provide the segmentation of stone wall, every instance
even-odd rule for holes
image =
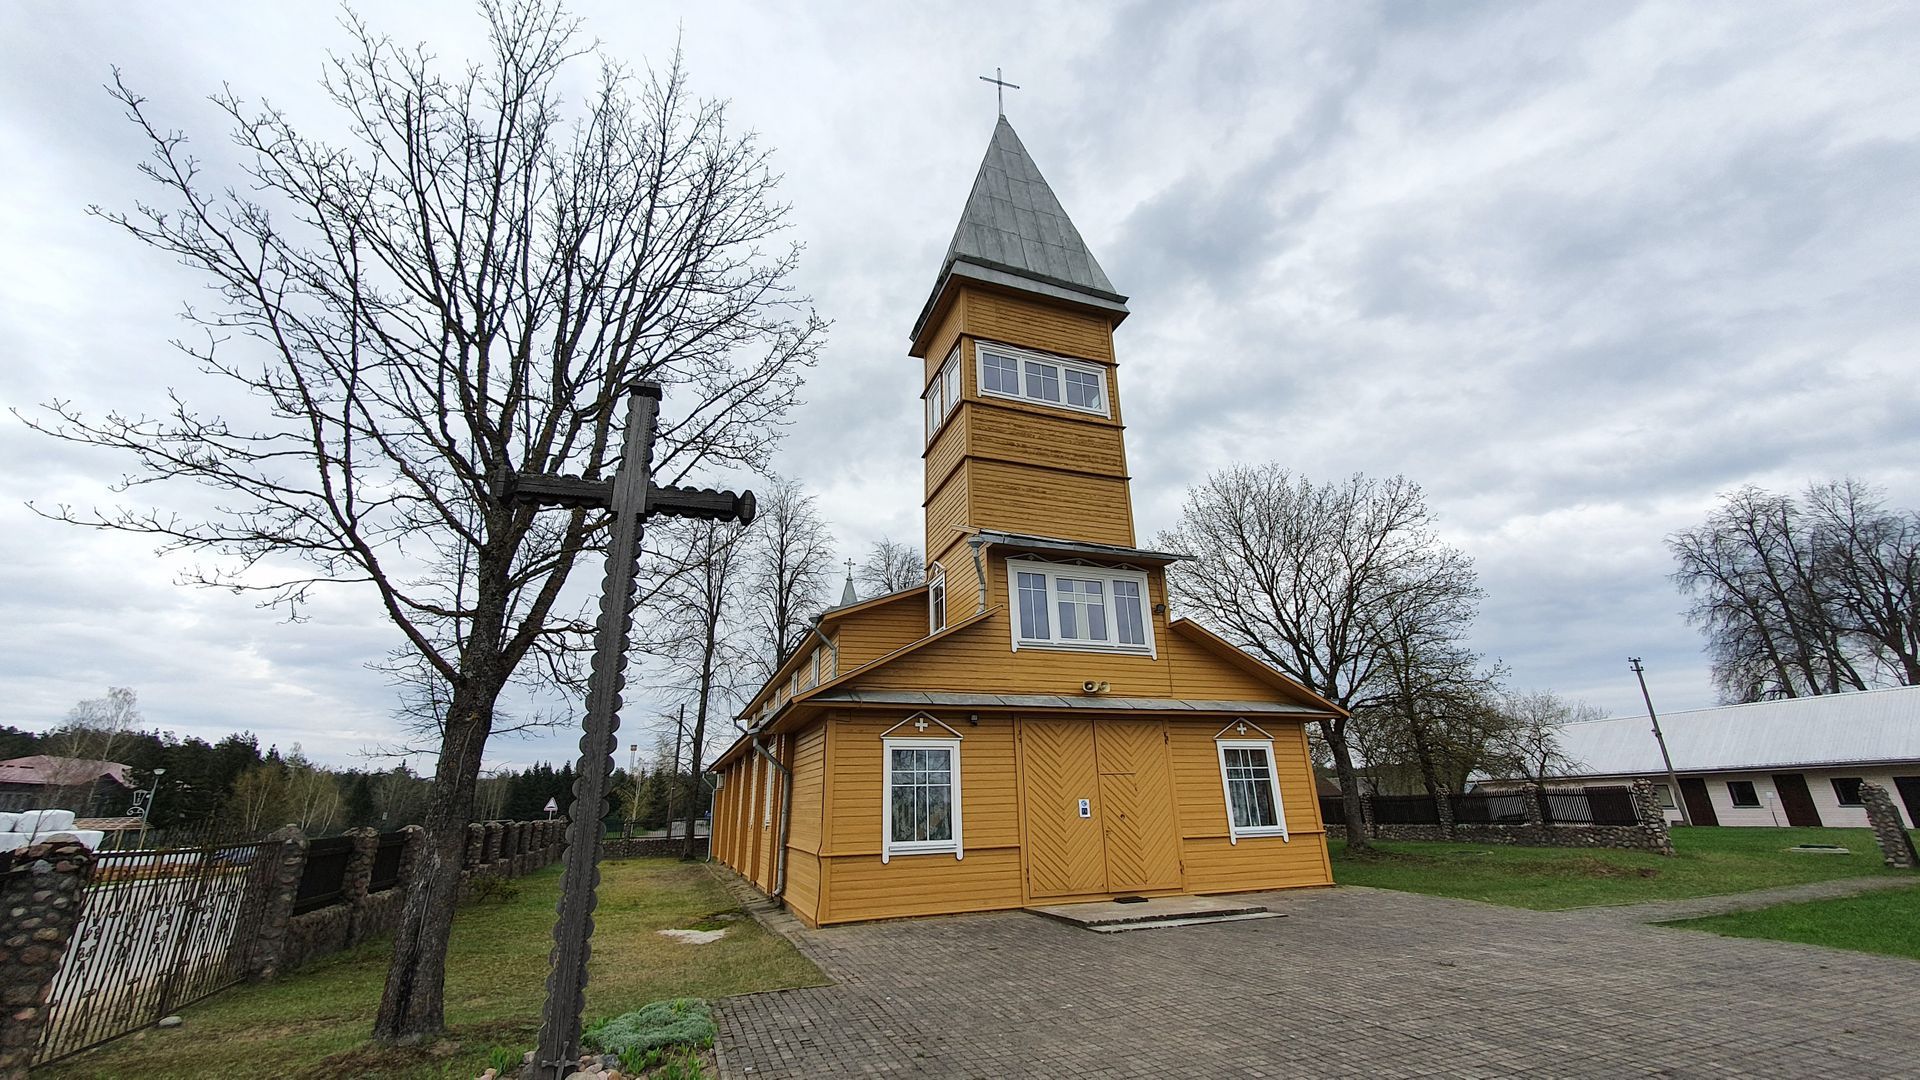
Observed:
[[[1883,855],[1885,866],[1912,869],[1920,867],[1920,856],[1916,852],[1912,837],[1905,827],[1898,808],[1885,788],[1872,782],[1862,782],[1860,792],[1860,799],[1866,810],[1870,826]]]
[[[284,920],[284,944],[278,948],[278,970],[292,970],[322,956],[342,951],[397,927],[405,905],[410,869],[425,845],[425,832],[419,826],[408,826],[398,885],[379,892],[371,892],[372,870],[379,835],[371,830],[353,830],[355,849],[344,876],[342,896],[332,904]],[[469,824],[462,885],[479,877],[512,878],[535,872],[558,859],[564,846],[563,823],[556,821],[495,822]]]
[[[1425,825],[1372,824],[1368,834],[1381,840],[1427,840],[1528,846],[1638,850],[1670,856],[1674,854],[1669,829],[1651,781],[1640,779],[1632,782],[1631,795],[1638,823],[1631,825],[1600,825],[1544,821],[1537,786],[1530,785],[1522,790],[1528,821],[1509,824],[1461,823],[1452,820],[1451,806],[1443,799],[1440,804],[1441,823]],[[1327,837],[1344,840],[1348,831],[1343,824],[1327,824]],[[1370,822],[1373,817],[1370,796],[1362,796],[1363,812]]]
[[[678,857],[683,849],[684,837],[676,836],[671,838],[663,837],[647,837],[623,839],[610,839],[602,841],[602,858],[607,859],[646,857]],[[706,836],[696,836],[694,844],[694,854],[696,858],[707,858],[709,853],[710,838]]]
[[[0,855],[0,1020],[0,1080],[25,1080],[46,1020],[46,1005],[54,977],[78,921],[82,897],[94,863],[90,851],[75,841],[50,841]]]

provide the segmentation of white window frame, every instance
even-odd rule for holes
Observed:
[[[1236,739],[1216,738],[1216,744],[1223,790],[1223,803],[1231,843],[1236,844],[1241,837],[1279,836],[1285,842],[1291,842],[1277,772],[1277,761],[1271,739]],[[1235,822],[1226,755],[1228,749],[1263,749],[1267,757],[1268,781],[1278,824],[1271,826],[1238,827]]]
[[[961,738],[956,734],[951,737],[883,737],[882,864],[890,862],[895,855],[951,854],[957,862],[964,858],[962,823]],[[896,841],[892,834],[893,816],[892,797],[893,783],[892,754],[895,749],[947,749],[950,753],[949,781],[952,821],[952,839],[937,841]]]
[[[981,396],[1015,401],[1102,417],[1110,417],[1110,391],[1107,369],[1101,365],[1050,354],[1037,352],[989,342],[975,342],[976,385]],[[1027,369],[1029,364],[1045,364],[1061,369],[1061,400],[1057,402],[1027,395]],[[1071,404],[1067,399],[1064,373],[1067,369],[1093,375],[1098,383],[1098,408],[1093,408]],[[1015,361],[1019,392],[1011,394],[1003,391],[989,389],[985,373],[985,357],[995,355]]]
[[[948,606],[947,576],[943,566],[938,561],[931,566],[928,578],[929,622],[929,633],[937,633],[947,626]]]
[[[956,344],[923,393],[923,410],[926,424],[925,441],[929,446],[955,410],[961,398],[960,378],[961,348]]]
[[[1022,557],[1006,559],[1006,580],[1008,592],[1011,642],[1013,651],[1033,649],[1141,655],[1158,658],[1149,575],[1143,571],[1079,565]],[[1058,596],[1055,577],[1101,580],[1109,641],[1063,641],[1058,638]],[[1018,575],[1022,573],[1038,573],[1046,577],[1048,638],[1024,637],[1019,599]],[[1112,584],[1116,581],[1134,582],[1139,588],[1144,645],[1118,642],[1120,626],[1117,599]]]

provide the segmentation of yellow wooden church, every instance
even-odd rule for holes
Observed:
[[[831,608],[741,716],[749,731],[717,759],[712,852],[811,925],[1177,893],[1218,893],[1332,883],[1304,727],[1337,709],[1190,620],[1170,618],[1164,569],[1182,556],[1136,548],[1113,331],[1129,312],[1003,115],[998,122],[933,290],[913,328],[910,355],[923,361],[926,585]]]

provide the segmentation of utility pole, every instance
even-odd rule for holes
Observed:
[[[1666,743],[1646,685],[1642,663],[1639,657],[1630,657],[1629,662],[1638,679],[1648,711],[1653,733],[1659,746],[1672,794],[1680,813],[1683,825],[1691,826],[1693,822],[1672,763]]]
[[[667,794],[667,810],[666,837],[670,842],[673,838],[673,833],[675,797],[681,785],[679,773],[680,755],[680,746],[684,736],[684,703],[676,708],[676,737],[673,749],[669,788]]]

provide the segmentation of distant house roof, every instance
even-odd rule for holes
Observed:
[[[1920,760],[1920,686],[1788,699],[1661,714],[1660,723],[1677,772],[1711,772]],[[1652,775],[1665,769],[1646,715],[1570,723],[1560,728],[1562,751],[1579,765],[1567,774],[1601,776]]]
[[[33,755],[0,762],[0,783],[41,786],[68,787],[91,783],[103,777],[111,779],[130,790],[134,786],[126,774],[129,766],[122,763],[42,755]]]

